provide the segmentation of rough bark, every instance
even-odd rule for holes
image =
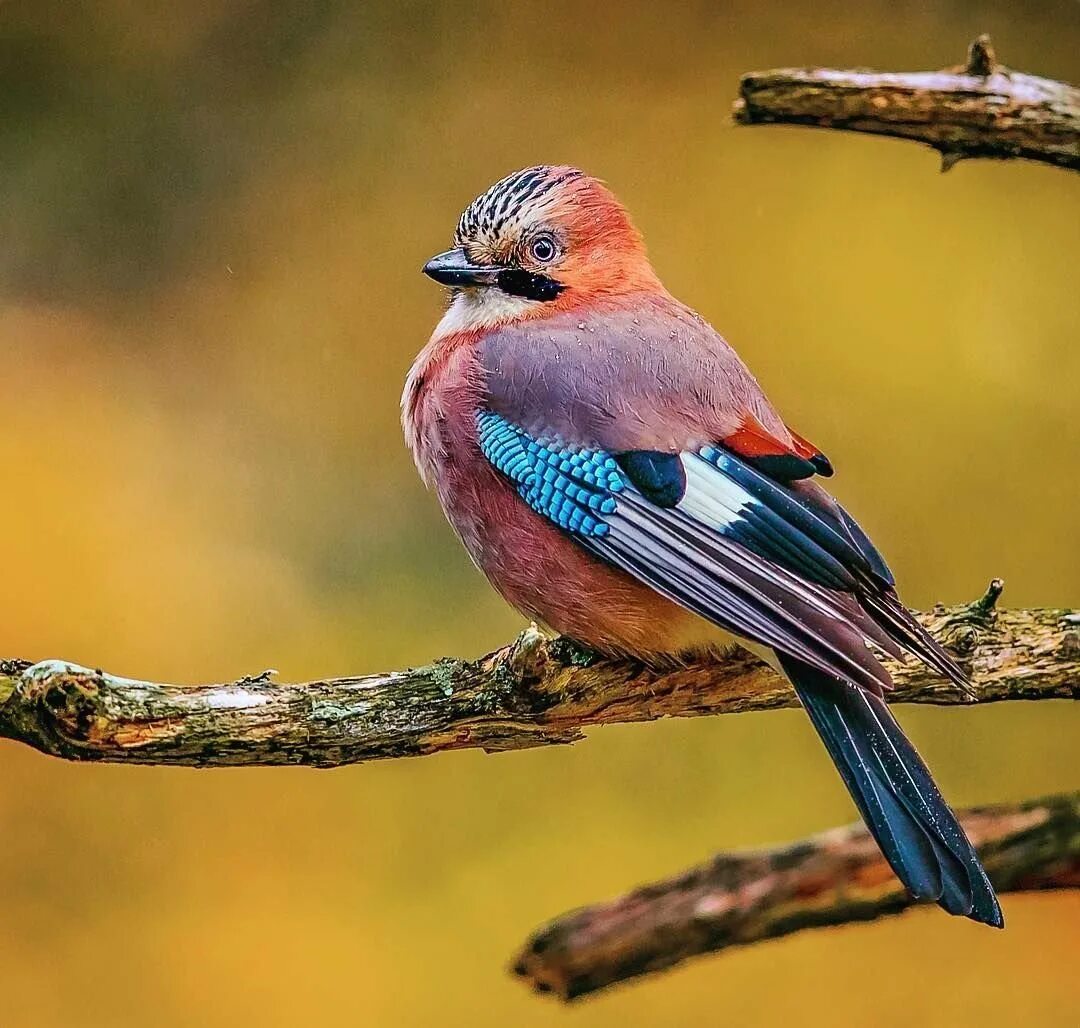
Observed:
[[[513,971],[538,990],[570,1000],[626,980],[665,969],[697,955],[750,944],[808,929],[867,921],[902,912],[914,905],[864,826],[835,829],[783,848],[720,856],[677,877],[642,887],[612,902],[590,906],[564,915],[533,934],[513,964]],[[1080,887],[1080,792],[1021,803],[970,809],[959,814],[999,894]]]
[[[0,735],[44,752],[74,760],[197,766],[256,765],[307,765],[323,767],[472,747],[495,751],[573,742],[593,725],[797,706],[791,687],[760,661],[739,649],[722,662],[659,671],[633,661],[601,660],[564,640],[547,641],[533,628],[513,644],[475,661],[444,659],[417,669],[294,684],[276,684],[267,673],[224,684],[185,686],[127,679],[60,661],[0,661]],[[924,614],[923,621],[971,669],[972,698],[966,697],[919,664],[888,662],[897,685],[892,700],[944,704],[1024,699],[1075,698],[1080,692],[1080,615],[1063,609],[997,610],[994,606],[1002,584],[996,580],[981,601]]]
[[[1023,158],[1080,171],[1080,90],[1068,84],[1021,73],[998,64],[988,36],[981,36],[971,44],[966,64],[936,72],[898,73],[817,68],[793,68],[749,73],[742,78],[733,116],[740,125],[783,123],[848,130],[921,141],[941,152],[944,171],[963,158]]]

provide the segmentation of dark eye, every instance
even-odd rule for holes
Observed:
[[[556,248],[554,242],[549,238],[545,236],[540,236],[531,243],[530,247],[530,251],[533,258],[542,263],[550,262],[556,256]]]

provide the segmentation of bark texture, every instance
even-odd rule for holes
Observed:
[[[793,68],[749,73],[742,78],[733,116],[739,124],[785,123],[847,130],[915,140],[928,144],[942,153],[944,171],[965,157],[1024,158],[1080,171],[1080,90],[1071,85],[1014,71],[999,64],[987,35],[973,41],[965,65],[934,72],[898,73],[817,68]]]
[[[0,735],[53,755],[75,760],[197,766],[306,765],[324,767],[473,747],[496,751],[576,741],[592,725],[792,707],[798,703],[788,684],[757,659],[738,649],[722,662],[660,671],[633,661],[601,660],[563,639],[547,640],[533,628],[511,645],[472,662],[447,658],[417,669],[294,684],[272,683],[268,673],[224,684],[187,686],[128,679],[61,661],[0,661]],[[1001,584],[996,580],[979,602],[922,614],[923,621],[971,670],[974,695],[969,699],[919,664],[888,662],[897,686],[894,701],[946,704],[1024,699],[1075,698],[1080,692],[1080,614],[1060,609],[996,610]]]
[[[538,990],[568,1001],[640,975],[661,971],[694,956],[816,928],[867,921],[902,912],[914,905],[864,826],[835,829],[783,848],[720,856],[677,877],[646,886],[614,901],[565,914],[533,934],[513,964],[513,971]],[[1080,887],[1080,793],[961,811],[960,816],[999,894]]]

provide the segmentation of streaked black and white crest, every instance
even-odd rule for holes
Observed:
[[[542,165],[528,168],[515,172],[498,181],[469,204],[460,217],[454,237],[455,245],[460,246],[468,242],[495,247],[517,232],[527,214],[530,220],[542,215],[543,209],[557,199],[560,185],[586,177],[583,172],[573,168]]]

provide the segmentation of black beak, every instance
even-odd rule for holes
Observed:
[[[423,267],[423,273],[440,284],[451,287],[489,286],[497,284],[498,274],[504,269],[498,266],[473,264],[460,247],[439,254],[431,258]]]

